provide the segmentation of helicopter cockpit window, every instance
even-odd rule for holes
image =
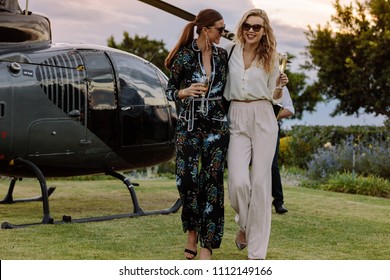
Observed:
[[[18,14],[10,13],[9,15],[5,13],[1,14],[0,26],[0,43],[34,43],[51,41],[50,23],[48,19],[40,15],[32,14],[27,16]]]
[[[115,52],[109,52],[110,58],[114,65],[114,69],[118,76],[118,101],[120,126],[121,144],[124,147],[151,145],[165,145],[169,140],[172,134],[172,128],[170,116],[170,107],[165,96],[165,92],[164,75],[152,64],[140,58],[130,54]]]
[[[113,61],[118,70],[120,83],[119,98],[119,103],[121,108],[125,108],[129,106],[145,106],[150,105],[154,106],[159,105],[165,105],[167,104],[163,90],[163,85],[161,79],[157,74],[157,70],[153,66],[138,58],[128,55],[124,55],[117,53],[110,53]]]
[[[84,58],[86,68],[88,83],[88,95],[89,105],[92,109],[99,110],[116,109],[116,102],[114,84],[114,80],[113,71],[110,63],[107,57],[104,52],[83,52],[82,54]]]

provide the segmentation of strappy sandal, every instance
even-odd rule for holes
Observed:
[[[190,254],[191,256],[192,257],[188,257],[186,256],[187,259],[190,260],[194,259],[197,255],[197,251],[194,251],[186,248],[184,251],[186,253]]]

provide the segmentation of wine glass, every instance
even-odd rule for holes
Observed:
[[[281,74],[283,74],[286,68],[287,62],[288,57],[286,53],[280,53],[279,56],[279,70]]]
[[[200,109],[197,111],[205,114],[205,110],[204,106],[205,96],[208,90],[209,84],[209,77],[205,76],[207,75],[203,75],[199,77],[198,82],[203,84],[203,86],[205,89],[201,94],[202,97]]]

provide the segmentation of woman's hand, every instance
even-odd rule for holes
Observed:
[[[287,75],[285,73],[281,73],[283,74],[280,74],[278,80],[277,78],[276,87],[284,87],[289,81]]]
[[[179,98],[181,99],[189,97],[200,97],[201,95],[206,93],[207,89],[208,88],[203,85],[205,84],[199,83],[193,83],[187,88],[180,90],[179,95],[180,93]]]
[[[281,73],[278,78],[277,78],[275,91],[273,93],[273,99],[280,99],[283,95],[283,88],[288,82],[289,81],[287,75],[283,73]]]

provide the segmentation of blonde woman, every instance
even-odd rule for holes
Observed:
[[[230,53],[228,78],[224,93],[224,97],[230,102],[228,117],[229,122],[230,138],[228,153],[228,187],[231,204],[236,213],[235,219],[239,227],[235,242],[239,251],[248,246],[248,259],[266,259],[271,226],[272,183],[271,176],[271,168],[276,146],[278,131],[278,124],[273,110],[272,103],[281,101],[283,88],[288,82],[287,75],[279,73],[275,37],[267,15],[262,9],[252,9],[244,14],[237,27],[235,33],[234,44],[226,47],[228,53]]]

